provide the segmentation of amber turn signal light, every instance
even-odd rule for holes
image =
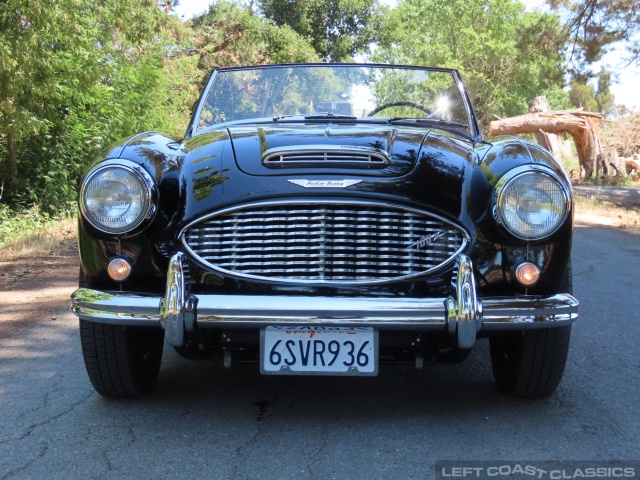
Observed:
[[[534,285],[538,280],[540,275],[540,271],[539,267],[534,264],[528,262],[524,262],[517,267],[515,271],[516,277],[519,282],[523,285],[528,287]]]
[[[129,261],[121,257],[116,257],[111,260],[108,265],[108,273],[111,278],[112,279],[117,282],[122,282],[126,280],[130,275],[132,270],[132,266]]]

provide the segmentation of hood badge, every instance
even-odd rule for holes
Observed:
[[[420,249],[430,245],[437,240],[449,233],[453,232],[453,230],[446,231],[440,231],[433,234],[422,236],[418,241],[411,245],[404,249],[408,250],[412,248]]]
[[[288,182],[306,188],[346,188],[357,184],[363,181],[361,180],[348,179],[340,180],[310,180],[306,179],[294,180],[289,179]]]

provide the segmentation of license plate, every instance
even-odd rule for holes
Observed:
[[[377,375],[378,355],[378,332],[368,327],[360,327],[286,326],[269,326],[261,330],[261,373],[266,374],[297,375],[313,374],[318,375]]]

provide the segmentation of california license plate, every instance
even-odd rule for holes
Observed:
[[[311,374],[320,375],[377,375],[378,355],[378,332],[368,327],[296,326],[269,326],[261,330],[261,373],[266,374],[297,375]]]

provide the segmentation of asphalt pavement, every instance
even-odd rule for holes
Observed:
[[[573,259],[575,296],[581,301],[580,317],[573,327],[570,354],[564,378],[555,395],[540,401],[515,400],[499,394],[492,379],[487,341],[481,341],[464,364],[432,366],[420,371],[407,367],[381,367],[380,375],[372,378],[262,377],[256,365],[240,365],[228,371],[208,362],[188,362],[166,348],[158,387],[153,394],[136,400],[109,401],[95,393],[88,381],[81,356],[76,317],[62,309],[55,319],[38,319],[0,339],[0,479],[160,479],[434,479],[436,461],[479,460],[525,462],[553,460],[618,461],[640,460],[640,313],[640,239],[620,231],[584,228],[576,229]]]

